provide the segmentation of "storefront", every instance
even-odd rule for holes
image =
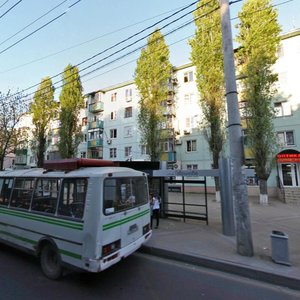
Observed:
[[[280,181],[284,188],[285,187],[300,187],[300,152],[299,152],[295,150],[286,150],[279,153],[276,158],[277,158],[278,174]]]

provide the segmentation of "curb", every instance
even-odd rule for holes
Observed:
[[[242,265],[222,260],[207,258],[209,257],[198,257],[184,254],[172,251],[144,245],[139,249],[139,252],[168,259],[170,259],[186,263],[204,267],[214,269],[225,272],[249,278],[256,280],[265,282],[289,288],[296,290],[300,290],[300,279],[298,278],[290,277],[272,273]]]

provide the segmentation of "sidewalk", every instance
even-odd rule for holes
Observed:
[[[186,220],[185,224],[181,219],[161,219],[159,229],[153,229],[153,237],[142,247],[141,251],[155,255],[178,260],[244,276],[300,290],[300,205],[292,204],[294,205],[285,204],[276,199],[269,199],[269,205],[260,205],[257,198],[253,197],[249,197],[250,216],[251,220],[254,251],[254,257],[245,257],[237,254],[236,247],[236,237],[229,237],[222,234],[221,205],[214,200],[214,197],[210,194],[208,202],[208,217],[209,225],[207,226],[204,221]],[[279,264],[272,261],[271,234],[273,230],[281,231],[288,235],[289,259],[291,266]],[[186,194],[187,197],[196,198],[200,196],[196,194]],[[171,193],[173,197],[178,197],[182,194]]]

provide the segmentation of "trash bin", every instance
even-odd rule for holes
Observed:
[[[282,264],[289,266],[291,265],[289,260],[288,239],[288,235],[280,231],[273,230],[271,236],[272,255],[272,259],[275,263]]]

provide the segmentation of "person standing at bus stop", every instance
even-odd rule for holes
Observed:
[[[160,209],[160,200],[158,196],[156,195],[153,196],[151,193],[151,202],[152,208],[151,223],[151,227],[152,229],[153,219],[154,217],[156,220],[156,226],[155,228],[157,229],[159,225]]]

